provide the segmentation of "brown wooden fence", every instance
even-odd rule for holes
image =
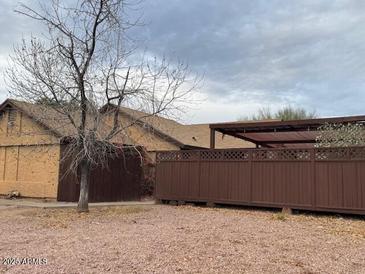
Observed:
[[[120,157],[112,157],[108,159],[108,164],[106,168],[97,167],[92,170],[90,175],[89,198],[89,202],[103,202],[118,201],[139,200],[142,195],[142,188],[143,177],[140,154],[132,152],[128,150],[123,150],[125,151],[120,153]],[[74,202],[78,201],[80,190],[79,177],[69,171],[70,159],[66,159],[60,162],[60,172],[59,179],[57,200],[60,201]],[[61,148],[61,156],[63,157],[68,146],[64,145]]]
[[[157,153],[156,180],[156,198],[163,200],[174,200],[208,202],[273,207],[289,207],[297,209],[304,209],[350,213],[365,214],[365,147],[356,147],[352,148],[323,148],[301,149],[240,149],[218,150],[172,151]]]

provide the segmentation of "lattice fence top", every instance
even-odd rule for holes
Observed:
[[[161,152],[157,153],[157,161],[188,161],[199,160],[199,151],[167,151],[165,152]]]
[[[157,161],[195,161],[199,160],[208,161],[243,161],[249,159],[249,151],[241,150],[204,150],[200,151],[173,151],[161,152],[157,154]]]
[[[346,148],[319,148],[315,149],[315,159],[318,160],[365,160],[365,147],[348,147]]]
[[[240,149],[234,150],[235,149],[223,150],[197,150],[175,151],[157,152],[157,162],[168,161],[247,161],[251,160],[256,161],[309,161],[313,160],[318,161],[345,160],[365,160],[365,147],[351,147],[349,148],[329,148],[295,149],[250,149],[244,150]]]
[[[356,148],[349,148],[349,155],[350,159],[365,159],[365,147],[360,147]]]
[[[259,150],[253,151],[253,160],[270,160],[287,161],[285,160],[292,161],[300,161],[311,160],[311,154],[310,150],[306,149],[298,149],[276,150],[270,150],[264,149],[266,150]]]
[[[236,150],[226,150],[228,151],[220,150],[208,150],[206,151],[201,151],[201,160],[248,160],[249,156],[249,155],[248,151]]]
[[[318,160],[335,160],[348,159],[348,149],[344,148],[320,148],[315,150],[315,159]]]

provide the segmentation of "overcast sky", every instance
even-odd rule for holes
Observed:
[[[184,118],[185,122],[212,122],[236,120],[238,117],[253,114],[258,108],[269,106],[274,110],[286,105],[299,106],[311,111],[315,110],[319,116],[331,116],[365,114],[365,0],[305,0],[301,1],[249,0],[145,0],[140,7],[146,25],[131,32],[142,48],[157,56],[166,56],[187,61],[193,71],[199,75],[204,75],[204,81],[200,90],[204,95],[205,100],[190,109]],[[38,26],[32,21],[23,18],[13,12],[15,0],[0,0],[0,71],[7,65],[6,60],[14,43],[19,42],[23,35],[38,32]],[[0,100],[6,99],[6,88],[0,78]]]

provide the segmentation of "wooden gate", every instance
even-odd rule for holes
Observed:
[[[130,200],[139,200],[142,194],[141,189],[143,177],[140,154],[136,153],[132,153],[130,150],[126,150],[117,157],[109,158],[107,168],[96,168],[91,171],[90,177],[89,200],[91,202],[127,201]],[[79,178],[80,177],[68,171],[70,162],[66,159],[60,163],[60,170],[58,190],[57,200],[60,201],[74,202],[78,201],[80,189]],[[61,155],[63,155],[68,146],[64,145],[61,148]]]

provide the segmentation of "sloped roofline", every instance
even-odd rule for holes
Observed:
[[[142,127],[143,126],[147,125],[148,128],[152,129],[154,133],[161,138],[181,148],[183,148],[192,147],[179,141],[173,137],[169,135],[158,129],[149,123],[148,122],[140,121],[142,120],[137,117],[134,117],[134,116],[124,111],[122,110],[124,109],[119,108],[119,112],[122,113],[129,118],[136,121],[136,125],[137,124]],[[105,104],[100,110],[100,111],[104,111],[109,107],[117,107],[116,105],[112,104]],[[159,117],[162,118],[164,117]]]
[[[52,133],[57,137],[60,138],[65,137],[59,131],[55,129],[50,127],[44,123],[40,121],[37,117],[25,109],[16,104],[16,100],[8,98],[0,105],[0,112],[5,110],[4,109],[8,106],[10,106],[17,109],[26,115],[41,126]]]
[[[32,113],[25,108],[22,107],[17,104],[17,100],[8,98],[0,105],[0,111],[4,111],[4,110],[8,105],[20,111],[26,115],[31,119],[50,132],[59,138],[67,137],[62,134],[57,130],[51,127],[39,120],[37,116]],[[140,127],[145,125],[154,131],[154,133],[158,136],[171,143],[172,143],[181,148],[188,147],[188,146],[169,135],[163,132],[150,124],[151,123],[141,121],[141,120],[126,112],[121,109],[119,111],[131,119],[136,121],[136,122]],[[108,107],[112,106],[113,108],[117,106],[110,104],[109,105],[105,105],[99,110],[102,112]],[[21,103],[27,103],[26,101]]]

